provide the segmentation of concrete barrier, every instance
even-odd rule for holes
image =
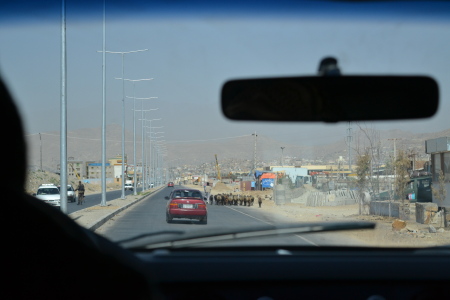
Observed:
[[[430,224],[435,223],[436,215],[438,211],[438,205],[435,203],[422,203],[416,202],[415,205],[415,210],[416,222],[420,223],[421,224]]]

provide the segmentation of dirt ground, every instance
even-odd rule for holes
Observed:
[[[359,240],[361,245],[387,247],[425,247],[445,245],[450,245],[450,231],[446,229],[440,229],[440,222],[432,225],[436,232],[430,232],[430,225],[416,223],[414,212],[410,215],[410,220],[406,220],[406,227],[399,231],[392,230],[392,224],[396,218],[370,215],[359,215],[359,208],[357,204],[353,205],[337,206],[310,207],[300,203],[287,203],[283,205],[276,205],[272,199],[272,191],[249,191],[243,193],[248,194],[262,196],[263,201],[261,209],[273,213],[289,222],[359,221],[369,221],[377,223],[375,230],[360,230],[340,232],[350,238]],[[225,193],[235,193],[236,186],[219,183],[212,189],[212,194]],[[198,186],[188,186],[191,188],[202,189]],[[257,205],[253,205],[254,209],[260,209]]]
[[[444,230],[442,232],[430,233],[429,225],[421,224],[415,222],[415,216],[411,215],[411,220],[406,220],[406,227],[400,231],[393,231],[392,224],[396,218],[370,215],[358,215],[359,208],[357,204],[352,205],[329,207],[308,207],[303,204],[290,203],[279,206],[270,200],[263,200],[262,209],[279,214],[291,221],[310,222],[335,221],[371,221],[376,223],[376,228],[373,230],[360,230],[341,232],[341,233],[358,240],[364,245],[370,246],[393,247],[426,247],[444,245],[450,244],[450,231]],[[432,224],[435,229],[439,229],[439,224]]]

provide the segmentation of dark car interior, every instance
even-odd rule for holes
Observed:
[[[2,224],[4,234],[2,271],[5,277],[0,294],[2,299],[239,299],[438,299],[448,298],[450,251],[448,247],[416,249],[409,248],[333,247],[289,247],[282,249],[272,246],[207,246],[151,250],[128,250],[80,226],[58,210],[24,193],[26,166],[26,151],[22,122],[13,100],[4,83],[0,82],[2,108],[3,140],[9,142],[8,157],[3,166],[9,172],[2,172],[0,176],[5,185]],[[354,119],[375,119],[375,115],[342,115],[330,94],[339,93],[338,99],[344,99],[346,85],[359,80],[359,87],[363,87],[364,77],[340,78],[348,83],[340,85],[338,93],[336,83],[326,77],[298,78],[293,86],[290,79],[245,82],[235,81],[224,85],[222,96],[223,113],[230,118],[245,120],[255,120],[243,99],[250,95],[259,95],[248,101],[260,101],[269,97],[278,89],[291,88],[303,91],[295,95],[307,95],[303,98],[288,99],[289,105],[309,101],[311,110],[300,121],[321,121],[331,122]],[[438,106],[438,91],[436,83],[428,77],[401,78],[394,84],[379,93],[398,92],[407,84],[417,88],[397,98],[400,104],[392,106],[381,119],[392,119],[395,111],[410,96],[418,95],[426,89],[431,94],[429,110],[402,110],[402,118],[419,118],[432,116]],[[307,96],[309,89],[315,89],[318,85],[329,86],[322,96],[316,99]],[[273,112],[262,119],[271,121],[280,120],[281,116]],[[360,88],[345,99],[354,101],[364,88]],[[312,106],[321,101],[321,106],[330,109],[318,111]],[[287,121],[299,121],[297,115]],[[380,87],[385,82],[386,78],[380,78]]]

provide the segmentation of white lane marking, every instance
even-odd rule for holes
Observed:
[[[235,209],[231,207],[225,206],[225,207],[233,210],[240,213],[252,218],[253,218],[260,221],[270,225],[275,225],[275,224],[262,220],[258,218],[245,213]]]
[[[304,240],[304,241],[309,243],[313,245],[313,246],[320,247],[319,245],[299,235],[294,235],[303,240]]]
[[[268,222],[253,216],[245,213],[236,209],[235,209],[231,207],[225,206],[225,207],[233,210],[240,213],[252,218],[270,225],[275,225],[275,224]],[[295,234],[294,236],[295,236],[309,243],[314,246],[318,247],[320,246],[304,237]]]

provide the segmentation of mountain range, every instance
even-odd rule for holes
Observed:
[[[166,142],[167,154],[165,160],[170,166],[189,165],[195,165],[214,162],[216,153],[220,160],[253,160],[255,149],[255,138],[251,135],[232,138],[223,138],[219,136],[208,141],[186,142]],[[277,164],[281,162],[281,157],[283,153],[284,160],[294,164],[321,163],[328,163],[335,162],[341,155],[343,160],[347,160],[348,146],[343,135],[341,140],[318,146],[305,146],[285,143],[263,135],[258,135],[256,142],[256,155],[257,161],[267,164]],[[391,139],[395,139],[397,149],[402,149],[416,153],[418,159],[427,160],[424,147],[425,140],[445,136],[450,136],[450,129],[438,132],[428,133],[416,133],[398,130],[381,131],[368,128],[362,128],[354,131],[351,153],[353,157],[359,148],[359,150],[369,147],[378,147],[384,156],[393,154],[394,141]],[[56,170],[60,155],[60,137],[59,132],[46,132],[46,133],[26,135],[26,140],[28,147],[28,163],[30,167],[39,168],[41,163],[41,151],[43,169],[50,170]],[[101,161],[101,128],[87,128],[69,131],[67,135],[67,151],[69,159],[88,161]],[[106,159],[122,155],[121,142],[122,130],[120,125],[113,124],[106,127]],[[132,132],[126,131],[125,153],[129,159],[129,163],[133,163],[133,149]],[[136,156],[139,162],[141,155],[141,144],[139,135],[136,145]],[[371,137],[372,143],[368,140],[367,136]]]

